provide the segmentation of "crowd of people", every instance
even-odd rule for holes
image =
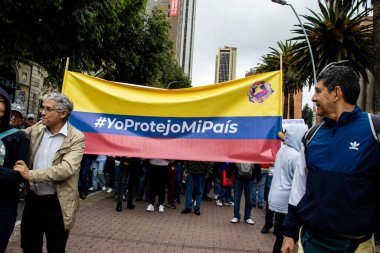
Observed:
[[[146,159],[133,157],[84,154],[84,135],[68,122],[74,104],[67,96],[59,93],[49,93],[42,98],[41,119],[38,123],[35,114],[26,114],[23,106],[11,103],[7,93],[0,88],[0,253],[5,251],[15,223],[21,184],[25,190],[25,204],[21,224],[21,247],[24,252],[42,252],[45,236],[47,252],[65,252],[70,230],[74,225],[79,206],[79,198],[85,199],[90,191],[103,190],[115,194],[117,212],[123,212],[123,202],[127,201],[127,209],[135,209],[134,201],[147,201],[146,211],[164,213],[166,208],[176,209],[176,204],[181,203],[181,194],[185,194],[185,208],[179,213],[201,215],[202,200],[211,200],[210,194],[213,188],[216,208],[223,206],[233,206],[231,224],[240,222],[242,209],[244,222],[249,225],[255,225],[251,208],[265,209],[265,223],[261,230],[263,234],[268,234],[273,226],[276,237],[272,252],[294,253],[298,242],[298,252],[340,252],[373,253],[379,244],[380,216],[380,134],[380,119],[362,111],[356,104],[360,90],[358,75],[350,67],[333,65],[319,73],[312,100],[316,103],[318,116],[322,119],[321,123],[308,130],[305,125],[293,125],[278,134],[283,143],[273,164],[260,164],[221,162],[183,161],[159,159]],[[240,206],[243,193],[245,198],[244,209]]]

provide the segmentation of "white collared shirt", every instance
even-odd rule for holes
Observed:
[[[51,167],[53,164],[54,157],[56,153],[61,146],[64,140],[68,133],[68,126],[67,121],[63,126],[58,133],[52,134],[46,127],[44,131],[43,137],[35,155],[33,163],[33,170],[44,169]],[[54,194],[56,191],[56,187],[54,182],[48,182],[42,183],[30,184],[30,189],[37,195],[43,195]]]

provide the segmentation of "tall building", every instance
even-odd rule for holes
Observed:
[[[216,56],[215,79],[215,83],[225,82],[236,78],[236,53],[237,49],[238,48],[225,46],[224,48],[219,48],[218,54]]]
[[[194,39],[195,16],[196,6],[196,0],[148,0],[148,10],[152,10],[154,8],[159,8],[168,13],[168,17],[171,25],[171,29],[169,33],[169,37],[175,44],[175,48],[176,58],[179,64],[187,75],[191,78],[192,70]]]

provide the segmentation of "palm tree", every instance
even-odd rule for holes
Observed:
[[[373,17],[373,42],[374,46],[373,51],[375,56],[374,65],[374,81],[375,95],[374,93],[375,101],[375,113],[380,115],[380,1],[368,0],[346,0],[345,3],[349,6],[353,8],[359,9],[359,7],[364,7],[365,9],[369,9],[369,1],[372,5]],[[335,0],[329,0],[332,4]]]
[[[361,26],[362,19],[371,11],[368,9],[358,13],[358,9],[349,7],[344,0],[336,0],[323,4],[319,0],[319,6],[321,13],[319,14],[309,9],[312,14],[311,16],[302,15],[307,21],[304,25],[307,34],[315,57],[315,64],[317,73],[322,70],[324,66],[331,62],[343,60],[349,60],[349,64],[361,75],[365,82],[368,82],[368,76],[366,70],[373,71],[374,61],[372,42],[372,25]],[[302,29],[300,28],[292,31],[299,35],[291,39],[298,42],[294,48],[294,60],[295,66],[301,79],[308,82],[309,86],[313,85],[312,68],[307,45]]]
[[[283,118],[288,118],[288,111],[291,113],[290,118],[294,118],[294,108],[289,108],[289,100],[292,105],[293,97],[294,93],[302,89],[303,86],[301,81],[297,77],[292,67],[293,56],[292,51],[295,44],[290,41],[280,42],[277,42],[278,48],[268,47],[272,50],[269,54],[262,56],[261,61],[257,68],[257,72],[260,73],[272,71],[280,69],[280,58],[282,55],[283,73],[283,91],[284,97],[283,114]]]

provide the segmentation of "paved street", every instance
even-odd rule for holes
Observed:
[[[177,209],[166,208],[164,213],[155,212],[151,213],[145,211],[146,202],[136,202],[136,208],[132,210],[126,209],[126,202],[121,213],[115,211],[116,203],[112,195],[102,191],[90,195],[86,200],[81,200],[81,208],[77,218],[75,227],[71,231],[67,247],[67,252],[77,253],[130,252],[180,252],[184,253],[199,252],[240,252],[267,253],[271,252],[275,237],[272,233],[264,235],[260,233],[264,221],[265,209],[252,208],[252,218],[256,221],[255,225],[248,225],[243,222],[236,224],[229,223],[233,213],[233,208],[228,206],[217,207],[214,201],[202,201],[201,215],[197,216],[193,214],[180,214],[180,210],[184,208],[184,196],[182,196],[182,203],[177,205]],[[20,247],[19,225],[17,225],[8,247],[7,253],[16,253],[21,252]]]

